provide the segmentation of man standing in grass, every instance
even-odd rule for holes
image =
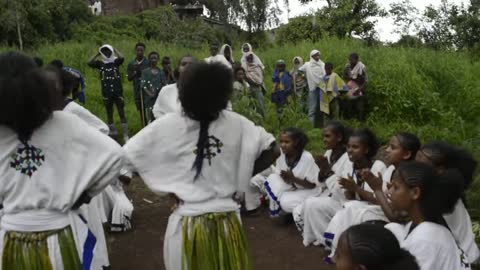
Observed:
[[[103,99],[107,114],[109,128],[110,130],[109,135],[113,137],[118,136],[118,132],[115,126],[113,116],[113,108],[115,104],[122,124],[124,142],[129,140],[127,121],[125,116],[122,80],[119,67],[124,63],[124,56],[118,50],[107,44],[105,44],[99,48],[98,53],[91,57],[88,62],[88,65],[93,68],[100,70],[101,86]],[[101,60],[96,59],[101,56]]]
[[[127,71],[127,77],[129,81],[133,81],[133,88],[135,103],[138,112],[140,112],[142,124],[144,127],[145,123],[145,110],[142,111],[142,98],[141,93],[142,95],[140,84],[141,75],[143,70],[149,67],[149,60],[144,56],[146,47],[144,43],[137,43],[135,47],[136,55],[135,59],[134,59],[128,64]]]
[[[319,86],[321,80],[325,74],[325,70],[324,63],[320,59],[320,51],[316,50],[312,50],[310,54],[310,61],[304,64],[299,70],[305,73],[307,80],[309,90],[308,103],[308,116],[313,127],[320,127],[320,103],[322,92]]]
[[[155,118],[152,111],[156,101],[161,89],[167,84],[165,75],[163,70],[158,67],[159,55],[157,52],[151,52],[149,55],[150,66],[142,72],[140,83],[143,97],[144,106],[146,113],[146,124],[150,124]]]

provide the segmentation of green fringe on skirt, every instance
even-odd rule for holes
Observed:
[[[4,247],[2,259],[2,269],[9,270],[52,270],[53,268],[49,257],[47,239],[50,236],[57,234],[64,268],[70,270],[81,270],[82,266],[78,255],[72,231],[70,226],[59,230],[39,232],[17,232],[11,231],[6,233],[4,237]]]
[[[182,220],[183,237],[182,250],[182,259],[184,263],[181,270],[251,270],[251,263],[246,236],[235,211],[227,213],[211,213],[194,217],[184,217]]]

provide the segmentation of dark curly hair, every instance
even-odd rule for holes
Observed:
[[[9,127],[17,133],[19,139],[24,142],[28,141],[31,137],[34,131],[41,126],[51,117],[53,110],[53,101],[51,87],[43,73],[38,67],[32,58],[17,52],[8,52],[0,54],[0,124]]]
[[[421,143],[419,139],[416,135],[406,132],[400,132],[393,136],[398,140],[398,141],[400,145],[403,149],[411,152],[411,155],[409,160],[414,160],[419,149],[420,149]]]
[[[201,172],[205,153],[203,151],[208,141],[208,129],[211,122],[216,120],[219,116],[220,112],[226,108],[232,94],[233,88],[233,77],[231,71],[226,67],[217,63],[212,64],[196,63],[189,67],[187,71],[182,76],[178,84],[179,92],[179,98],[185,115],[192,119],[200,122],[200,127],[199,136],[197,144],[197,155],[193,167],[196,171],[196,179]]]

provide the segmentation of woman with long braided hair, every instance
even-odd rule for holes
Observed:
[[[164,257],[166,270],[193,269],[221,269],[240,270],[251,269],[246,238],[240,223],[239,210],[240,206],[232,197],[237,192],[245,192],[248,187],[250,178],[270,166],[279,155],[279,150],[272,135],[243,117],[226,109],[232,93],[232,71],[220,64],[209,64],[199,63],[191,66],[182,76],[178,85],[179,97],[183,111],[164,115],[145,128],[128,142],[125,148],[130,161],[152,191],[160,193],[172,193],[178,200],[178,205],[170,216],[164,242]]]

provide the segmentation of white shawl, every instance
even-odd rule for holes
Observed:
[[[230,49],[231,57],[230,57],[232,62],[236,62],[234,60],[233,51],[230,45],[226,44],[225,44],[221,47],[220,52],[220,54],[224,56],[225,56],[225,51],[227,47]],[[228,62],[228,59],[227,60]]]
[[[264,71],[265,67],[259,57],[254,53],[253,52],[252,46],[248,43],[244,43],[246,44],[242,45],[242,52],[241,64],[244,69],[248,68],[247,67],[247,61],[246,59],[249,53],[252,53],[254,57],[254,63],[258,64]],[[248,46],[249,50],[246,52],[243,51],[243,47],[245,46]]]
[[[299,70],[304,71],[306,75],[309,88],[310,91],[314,91],[319,85],[322,79],[325,75],[325,66],[324,62],[320,60],[316,61],[313,57],[315,55],[320,53],[320,51],[316,50],[312,50],[310,54],[310,61],[304,64]]]
[[[99,52],[103,58],[102,61],[107,64],[109,63],[113,63],[117,58],[115,55],[114,49],[113,46],[112,46],[108,44],[104,44],[99,48]],[[103,55],[102,49],[105,48],[109,49],[112,53],[110,57],[107,57],[104,53]]]

